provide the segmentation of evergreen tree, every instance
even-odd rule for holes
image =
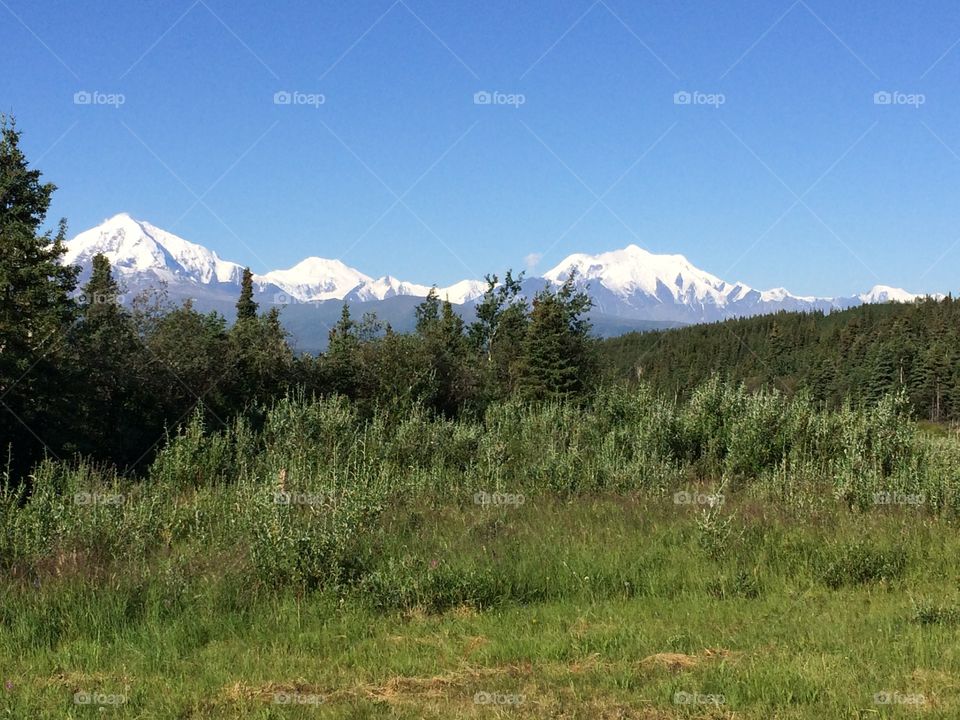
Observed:
[[[325,385],[330,391],[354,398],[358,397],[361,391],[362,367],[361,345],[357,332],[357,324],[352,320],[348,303],[344,303],[340,318],[335,326],[330,330],[328,346],[323,358]]]
[[[77,268],[62,265],[60,261],[65,251],[66,222],[61,220],[55,235],[41,231],[55,188],[54,184],[41,182],[41,172],[30,168],[20,145],[21,134],[10,119],[0,115],[0,446],[3,453],[12,452],[15,464],[22,470],[38,454],[47,451],[57,452],[70,436],[62,421],[69,413],[65,370],[70,330],[76,316],[76,306],[69,296],[76,286]]]
[[[454,415],[467,400],[471,393],[473,382],[469,359],[470,353],[463,320],[454,310],[449,300],[440,302],[434,289],[417,309],[417,332],[422,341],[432,380],[425,400],[437,410],[450,416]]]
[[[416,328],[418,332],[423,334],[440,319],[440,301],[438,296],[436,286],[430,288],[430,290],[426,298],[415,308]]]
[[[584,316],[593,303],[586,294],[575,289],[575,277],[572,273],[557,292],[548,287],[536,294],[523,345],[523,356],[520,390],[524,397],[538,400],[570,396],[583,391],[589,384],[596,365],[589,334],[591,326]]]
[[[137,378],[137,370],[142,349],[129,315],[120,304],[120,289],[113,276],[109,260],[100,253],[93,257],[91,277],[84,287],[79,306],[81,320],[77,332],[78,368],[82,390],[79,401],[81,427],[76,427],[79,449],[100,458],[113,460],[118,463],[133,462],[144,451],[143,425],[141,417],[145,406]]]
[[[241,284],[241,291],[240,296],[236,305],[237,313],[237,323],[255,318],[257,317],[258,305],[253,298],[253,275],[249,267],[243,269]]]

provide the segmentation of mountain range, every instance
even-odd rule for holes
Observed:
[[[547,284],[560,285],[575,269],[577,282],[595,301],[591,316],[597,334],[605,335],[775,312],[780,310],[829,312],[862,304],[894,301],[909,302],[921,297],[900,289],[879,285],[865,293],[836,298],[797,296],[782,288],[758,290],[741,283],[730,283],[695,267],[684,255],[653,254],[633,244],[625,248],[593,255],[578,253],[569,256],[539,278],[526,278],[522,290],[528,298]],[[244,266],[221,258],[206,248],[122,212],[68,241],[64,262],[81,266],[81,283],[89,276],[92,258],[100,252],[109,259],[127,296],[163,285],[171,301],[191,299],[199,310],[216,310],[231,318]],[[329,326],[334,323],[344,302],[357,307],[357,315],[371,311],[400,331],[413,327],[414,308],[432,286],[403,281],[391,276],[373,278],[337,260],[310,256],[288,269],[273,270],[254,277],[256,297],[261,306],[285,305],[281,316],[297,348],[312,352],[324,347]],[[466,279],[437,291],[441,298],[450,300],[467,320],[473,319],[473,306],[487,288],[485,280]]]

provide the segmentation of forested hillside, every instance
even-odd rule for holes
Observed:
[[[960,420],[960,302],[949,296],[942,301],[928,300],[907,304],[868,305],[836,313],[782,313],[645,334],[634,333],[603,341],[601,353],[610,373],[618,379],[643,380],[660,389],[683,396],[713,373],[756,389],[765,386],[791,392],[807,390],[814,399],[836,407],[848,399],[855,403],[874,401],[887,392],[905,389],[918,417],[934,420]]]

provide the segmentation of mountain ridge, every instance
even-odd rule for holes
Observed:
[[[794,295],[784,288],[757,290],[741,282],[731,283],[697,267],[681,254],[654,254],[633,244],[624,248],[595,254],[573,253],[538,278],[525,278],[521,292],[529,298],[546,285],[561,285],[575,270],[575,283],[589,294],[594,302],[593,317],[605,316],[617,323],[649,322],[687,324],[787,310],[828,312],[867,303],[895,301],[908,302],[924,296],[880,284],[866,292],[835,298]],[[220,258],[215,252],[122,212],[68,240],[64,262],[81,265],[83,279],[96,252],[105,253],[124,285],[134,293],[162,281],[172,299],[194,299],[201,308],[229,313],[236,298],[243,268],[240,264]],[[334,259],[311,256],[286,269],[273,270],[253,276],[258,301],[267,305],[323,304],[331,301],[361,304],[427,296],[432,286],[398,279],[389,275],[375,278]],[[459,306],[470,307],[482,297],[488,284],[483,280],[467,279],[436,290],[440,296]]]

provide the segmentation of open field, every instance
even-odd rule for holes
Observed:
[[[136,573],[107,570],[95,579],[81,573],[82,558],[61,557],[39,584],[7,583],[3,599],[3,635],[0,658],[7,684],[0,706],[9,717],[80,718],[98,714],[92,707],[75,704],[75,692],[126,699],[98,716],[141,718],[432,717],[681,718],[956,717],[960,710],[960,595],[956,563],[960,544],[955,523],[914,510],[879,510],[862,514],[825,504],[800,515],[754,499],[724,503],[730,522],[721,533],[704,527],[701,510],[666,497],[592,496],[569,500],[541,496],[511,508],[404,509],[387,519],[388,557],[364,584],[345,594],[270,592],[246,584],[238,556],[226,551],[183,557],[174,549]]]
[[[415,412],[362,418],[344,401],[279,402],[256,430],[243,421],[216,434],[194,422],[163,449],[145,479],[123,478],[82,465],[43,464],[34,472],[31,489],[5,493],[0,539],[5,577],[0,605],[0,710],[9,717],[250,718],[365,717],[688,718],[956,717],[960,712],[960,590],[957,459],[960,448],[952,431],[919,430],[892,399],[867,410],[820,411],[800,398],[754,395],[713,382],[679,405],[645,391],[602,394],[591,404],[493,407],[482,421],[448,421]]]

